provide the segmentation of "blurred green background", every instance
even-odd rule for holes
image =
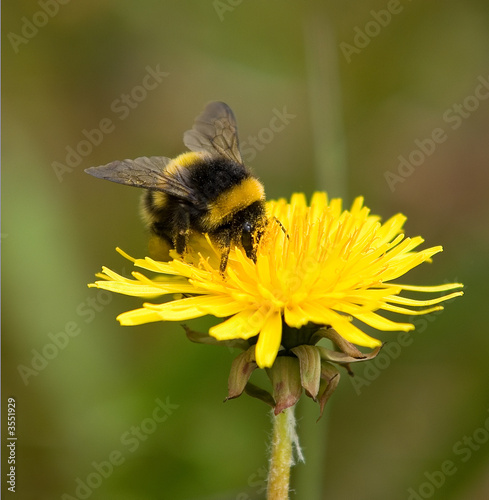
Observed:
[[[138,216],[138,190],[99,181],[85,174],[82,169],[118,159],[155,155],[174,156],[183,151],[182,135],[209,100],[225,100],[238,118],[241,142],[248,146],[247,160],[265,185],[269,198],[288,197],[295,191],[327,190],[331,196],[344,196],[346,206],[360,193],[370,208],[385,219],[398,211],[408,215],[407,234],[425,236],[427,246],[442,244],[446,251],[402,281],[426,285],[462,280],[466,296],[447,304],[444,313],[413,319],[417,326],[409,345],[399,345],[397,332],[378,335],[392,347],[377,364],[356,365],[353,381],[345,373],[324,418],[316,424],[317,410],[309,400],[299,402],[299,429],[308,463],[294,467],[292,485],[297,499],[488,499],[489,493],[489,417],[487,306],[489,183],[489,12],[486,1],[413,2],[409,1],[289,2],[245,0],[166,2],[19,0],[2,4],[3,183],[2,450],[5,457],[6,397],[15,397],[17,404],[17,499],[262,499],[270,421],[267,406],[246,396],[223,404],[233,352],[190,343],[178,324],[156,324],[124,329],[114,320],[117,313],[140,306],[139,299],[106,294],[86,287],[103,265],[128,274],[132,266],[113,251],[117,245],[136,257],[146,253],[146,235]],[[272,117],[286,112],[283,129],[269,134]],[[436,129],[442,129],[444,142],[427,142]],[[399,170],[401,155],[417,165]],[[69,148],[79,149],[82,156],[68,158]],[[2,488],[5,493],[6,463],[3,459]],[[207,322],[194,322],[195,329],[206,329]]]

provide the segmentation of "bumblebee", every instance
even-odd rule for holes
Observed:
[[[114,161],[106,165],[88,168],[84,171],[95,177],[127,185],[146,189],[141,201],[142,218],[153,236],[162,244],[175,249],[180,254],[184,253],[193,233],[208,234],[212,242],[216,244],[221,253],[220,269],[223,273],[227,265],[229,251],[232,246],[241,246],[249,258],[255,260],[256,247],[266,222],[265,196],[264,187],[244,164],[240,153],[236,119],[230,107],[222,102],[211,102],[195,120],[193,128],[184,133],[183,142],[190,151],[171,159],[166,157],[142,157],[131,160]]]

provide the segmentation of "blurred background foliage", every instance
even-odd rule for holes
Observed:
[[[484,0],[424,2],[374,0],[339,2],[186,1],[182,2],[91,0],[68,2],[20,0],[2,3],[3,225],[2,406],[9,395],[17,398],[17,498],[34,499],[75,498],[79,481],[96,486],[91,493],[80,487],[77,498],[132,500],[147,499],[262,499],[270,418],[265,404],[245,396],[223,404],[233,352],[189,343],[178,324],[158,324],[122,329],[114,316],[140,305],[137,299],[100,293],[86,287],[102,264],[129,274],[132,266],[113,251],[117,245],[136,257],[146,253],[146,235],[138,216],[139,191],[99,181],[82,172],[90,166],[143,155],[173,156],[183,151],[182,135],[209,100],[225,100],[237,115],[242,143],[252,136],[264,138],[250,154],[250,164],[265,184],[268,198],[287,197],[295,191],[327,190],[331,196],[344,196],[346,206],[360,193],[370,208],[385,219],[398,211],[408,215],[407,234],[425,236],[427,246],[443,244],[445,252],[406,277],[406,282],[421,284],[463,281],[466,297],[447,304],[445,312],[417,321],[412,343],[384,357],[384,365],[357,365],[355,380],[344,374],[325,418],[316,424],[317,411],[309,400],[299,404],[299,429],[309,463],[294,468],[293,485],[298,499],[389,499],[421,498],[479,500],[489,498],[488,432],[488,364],[489,340],[484,312],[488,295],[489,99],[471,99],[481,77],[489,82],[489,11]],[[447,138],[401,181],[389,186],[384,173],[398,174],[399,155],[406,157],[437,128],[442,128]],[[67,147],[75,148],[106,118],[113,126],[70,171],[56,174],[52,162],[66,165]],[[133,108],[121,111],[121,95],[134,92],[148,73],[147,67],[167,73]],[[277,111],[294,115],[272,138],[264,131]],[[168,417],[162,424],[151,419],[159,400],[165,404]],[[457,471],[443,478],[429,475],[450,460]],[[455,131],[448,119],[459,104],[464,115]],[[399,335],[388,332],[381,337],[395,346]],[[203,331],[210,323],[201,320],[192,326]],[[387,7],[398,12],[379,20]],[[63,348],[49,348],[55,337]],[[464,436],[479,441],[463,444]],[[73,336],[58,334],[67,328]]]

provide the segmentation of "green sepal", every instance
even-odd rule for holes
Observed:
[[[267,391],[249,382],[245,385],[245,392],[250,396],[260,400],[264,402],[273,408],[275,407],[276,403],[271,394]]]
[[[319,391],[321,372],[321,358],[319,352],[315,346],[305,345],[301,345],[290,349],[296,355],[299,360],[300,370],[301,384],[307,395],[315,401]]]
[[[348,355],[343,352],[334,351],[321,346],[316,346],[320,354],[321,360],[337,363],[342,365],[346,365],[350,363],[365,361],[375,358],[381,350],[382,346],[376,348],[367,354],[361,353],[361,357],[353,357]]]
[[[324,408],[327,402],[335,390],[339,382],[340,378],[340,373],[334,366],[324,361],[321,365],[321,381],[319,397],[320,414],[317,420],[318,422],[320,420],[323,414]]]
[[[332,341],[342,352],[351,357],[357,359],[364,359],[365,355],[353,344],[349,342],[345,339],[335,330],[331,327],[324,327],[317,330],[314,335],[322,338],[326,338]]]
[[[228,395],[225,401],[231,399],[238,397],[242,394],[252,373],[257,367],[255,359],[255,346],[252,346],[235,358],[232,363],[228,381]]]
[[[273,397],[276,403],[274,410],[275,415],[277,415],[286,409],[296,404],[300,397],[302,392],[299,361],[297,358],[288,356],[278,356],[272,367],[267,369],[267,372],[272,384],[273,390]]]

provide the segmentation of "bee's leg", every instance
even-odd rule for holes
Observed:
[[[174,235],[175,241],[174,243],[176,251],[182,256],[185,251],[188,243],[189,236],[190,222],[189,214],[187,210],[182,205],[181,209],[176,212],[175,217],[175,226],[176,230]]]
[[[221,274],[223,274],[227,266],[230,249],[231,243],[231,236],[230,232],[226,232],[222,235],[221,248],[221,255],[220,270]]]
[[[252,233],[251,244],[251,249],[249,253],[249,255],[247,251],[247,256],[256,263],[258,246],[262,236],[263,235],[265,231],[263,226],[260,226],[256,228],[256,230]],[[280,226],[283,228],[282,224],[279,222]]]
[[[227,266],[230,249],[230,246],[227,246],[227,247],[223,249],[223,251],[221,255],[220,270],[221,273],[225,273],[224,272]]]
[[[253,242],[251,252],[250,250],[249,255],[247,251],[247,256],[255,263],[256,263],[257,255],[257,247],[258,245],[257,238],[253,238]]]
[[[280,226],[284,234],[289,238],[289,236],[285,228],[279,219],[275,217],[273,217],[274,221],[275,222]]]

